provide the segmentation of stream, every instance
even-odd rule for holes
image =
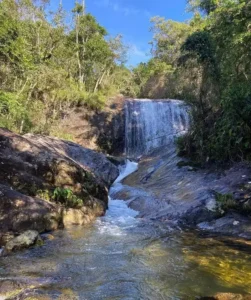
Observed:
[[[147,299],[151,300],[174,299],[194,299],[199,296],[213,295],[218,292],[251,293],[251,267],[250,244],[242,243],[228,239],[220,239],[194,232],[174,229],[163,223],[137,218],[137,212],[127,207],[124,201],[116,199],[110,199],[108,212],[105,216],[86,227],[76,226],[53,233],[53,239],[46,241],[45,245],[13,254],[7,257],[0,258],[0,274],[1,282],[8,280],[26,285],[26,290],[21,298],[8,298],[12,299],[98,299],[128,299]],[[136,169],[136,164],[128,161],[127,166],[122,173],[120,179]],[[111,192],[122,184],[118,181],[111,187]]]

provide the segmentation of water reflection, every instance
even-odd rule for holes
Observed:
[[[195,267],[206,273],[208,276],[212,276],[217,283],[225,288],[237,290],[241,292],[245,291],[251,294],[251,261],[250,257],[251,251],[251,246],[249,242],[227,238],[225,239],[220,239],[209,237],[199,238],[196,236],[189,235],[184,237],[183,241],[186,246],[183,249],[183,256],[185,257],[188,264],[194,263]]]
[[[2,283],[8,279],[17,284],[21,284],[24,296],[15,299],[138,299],[148,299],[152,300],[167,299],[194,299],[199,296],[206,296],[221,292],[251,293],[251,245],[240,240],[224,239],[200,235],[196,232],[168,231],[164,224],[134,218],[135,212],[127,208],[123,201],[112,201],[107,216],[100,219],[88,227],[74,227],[54,233],[55,239],[47,242],[44,246],[18,253],[0,260],[0,275]]]

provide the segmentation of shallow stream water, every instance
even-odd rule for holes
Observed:
[[[54,239],[46,242],[44,246],[31,249],[1,258],[0,263],[0,277],[2,281],[9,279],[26,284],[29,288],[20,299],[108,299],[147,299],[151,300],[174,299],[194,299],[199,296],[206,296],[221,292],[251,293],[251,245],[240,241],[234,241],[230,239],[219,239],[194,232],[175,230],[165,224],[137,218],[137,213],[127,207],[124,201],[110,199],[109,209],[106,215],[87,227],[74,226],[54,233]],[[115,189],[121,183],[115,183],[111,189]]]

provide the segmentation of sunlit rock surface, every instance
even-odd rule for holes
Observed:
[[[52,203],[52,196],[56,188],[71,190],[76,197],[82,201],[83,205],[83,212],[92,219],[97,216],[101,216],[106,212],[108,201],[108,190],[110,186],[117,177],[119,173],[118,168],[109,161],[104,155],[82,147],[76,144],[58,139],[44,136],[29,135],[21,136],[5,129],[0,129],[0,196],[1,200],[0,207],[0,226],[3,244],[7,239],[4,237],[9,234],[19,234],[28,229],[33,229],[41,232],[56,229],[63,223],[62,217],[67,214],[62,212],[64,208]],[[81,223],[86,223],[87,218]]]

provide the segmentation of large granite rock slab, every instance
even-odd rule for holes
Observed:
[[[19,234],[29,229],[36,230],[40,233],[56,229],[61,225],[68,209],[81,209],[81,215],[83,220],[90,220],[95,217],[104,215],[108,205],[108,190],[111,185],[119,174],[118,168],[107,159],[105,155],[82,147],[74,143],[50,137],[29,134],[22,136],[0,127],[0,231],[2,235],[2,241],[7,240],[6,236],[12,236],[12,233]],[[68,197],[73,199],[67,199],[66,203],[58,201],[54,196],[56,190],[58,194],[62,193],[64,197]]]

